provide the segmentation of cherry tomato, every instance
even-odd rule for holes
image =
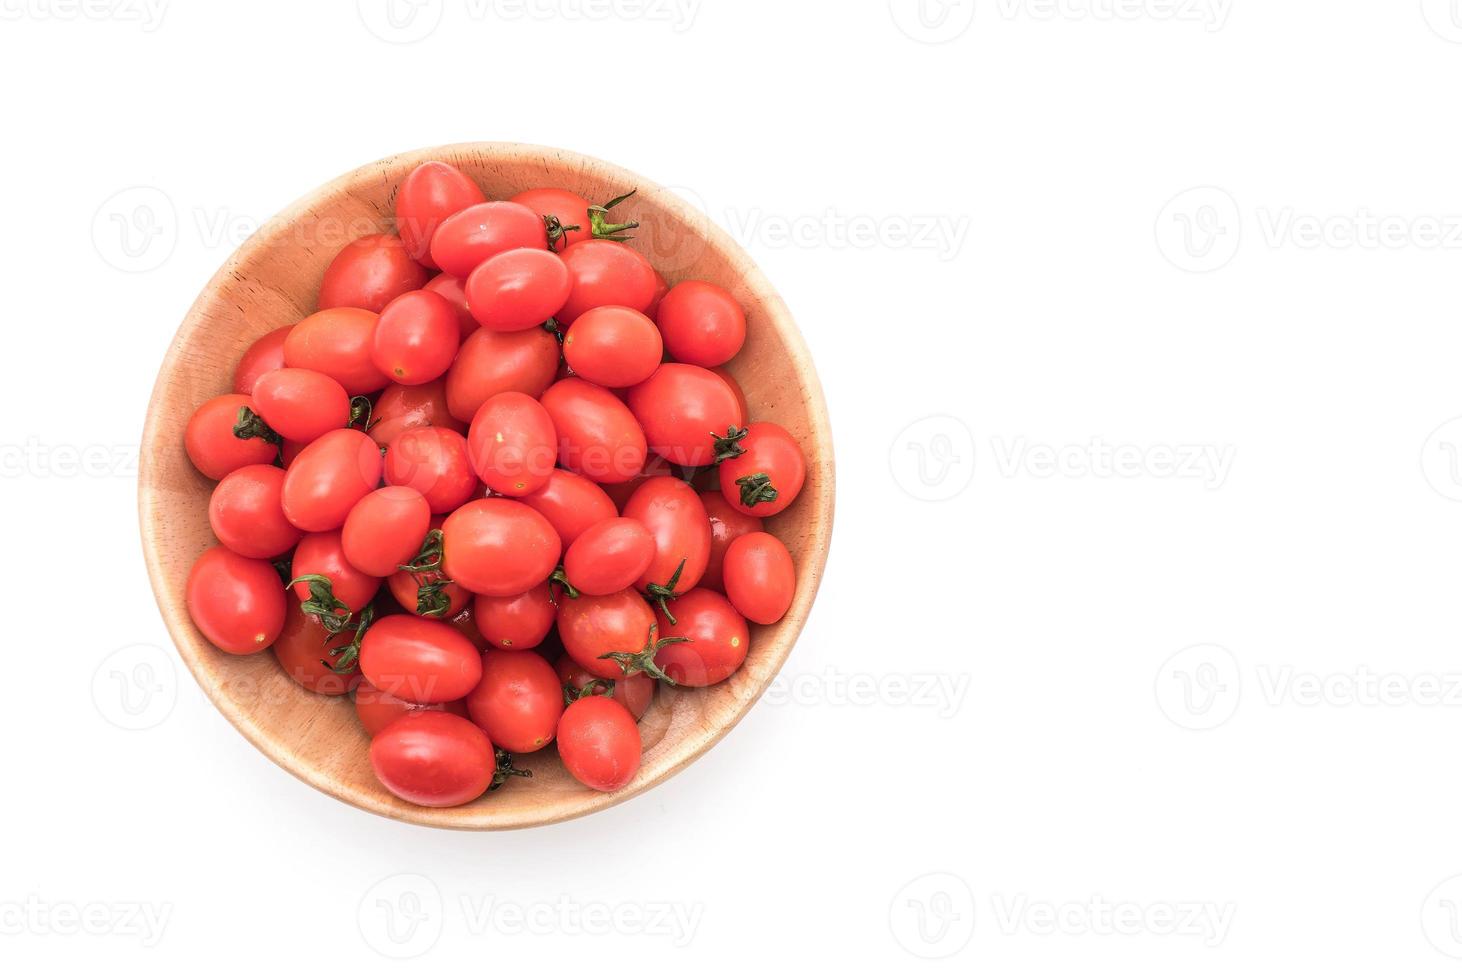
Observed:
[[[380,446],[385,447],[405,429],[420,426],[433,426],[450,429],[465,434],[467,426],[453,417],[447,409],[445,380],[439,379],[420,385],[389,384],[377,399],[373,407],[370,435]]]
[[[738,302],[722,287],[700,280],[685,280],[670,288],[659,304],[656,321],[663,336],[665,346],[676,361],[711,368],[729,361],[739,352],[746,338],[745,314]]]
[[[628,246],[614,241],[592,239],[571,245],[562,252],[562,258],[569,271],[571,287],[568,299],[556,315],[556,319],[565,326],[572,325],[580,315],[592,308],[611,305],[626,306],[642,313],[651,304],[655,290],[655,273],[649,262]]]
[[[500,597],[520,594],[549,578],[561,556],[561,542],[551,524],[535,510],[517,501],[503,498],[471,500],[453,512],[443,523],[444,571],[448,577],[473,593]]]
[[[442,620],[453,619],[465,609],[472,598],[471,594],[456,583],[444,579],[440,572],[413,573],[399,569],[388,577],[387,584],[393,596],[407,613]],[[431,588],[423,599],[423,587]]]
[[[452,305],[458,326],[460,339],[464,341],[480,327],[468,308],[465,292],[464,280],[446,273],[441,273],[428,282],[423,289],[436,293],[449,301]]]
[[[725,597],[708,589],[699,588],[690,590],[668,604],[675,619],[673,624],[663,611],[655,614],[662,639],[687,638],[690,642],[666,643],[655,655],[656,664],[676,684],[691,687],[703,687],[725,680],[741,666],[749,650],[749,633],[747,622]]]
[[[652,656],[658,638],[654,611],[642,596],[633,590],[628,589],[608,596],[581,595],[577,599],[560,598],[556,620],[559,636],[568,655],[582,668],[597,677],[615,679],[653,665]],[[610,658],[607,654],[617,654],[619,658]]]
[[[543,515],[554,528],[566,549],[588,527],[602,520],[618,516],[618,509],[603,488],[585,477],[562,469],[554,469],[541,488],[518,499]]]
[[[396,720],[415,711],[445,711],[463,718],[468,718],[465,700],[460,699],[445,703],[421,705],[406,701],[377,689],[362,677],[355,688],[354,701],[357,717],[368,734],[374,736]]]
[[[220,545],[204,551],[192,566],[185,589],[186,605],[192,620],[210,643],[227,653],[248,654],[259,652],[272,644],[283,629],[286,612],[285,594],[277,572],[269,562],[240,556]]]
[[[434,232],[443,220],[471,206],[486,201],[485,196],[473,180],[451,164],[438,161],[429,161],[416,167],[402,181],[397,189],[395,203],[396,228],[407,252],[416,262],[435,267],[430,257],[430,245]]]
[[[481,327],[501,331],[514,331],[538,328],[557,312],[568,298],[570,285],[567,267],[556,254],[537,248],[518,248],[494,255],[476,267],[466,279],[465,291],[470,311]]]
[[[589,595],[607,595],[630,588],[649,568],[656,555],[656,541],[643,525],[631,518],[611,518],[587,528],[566,551],[564,558],[564,574],[575,589]]]
[[[515,194],[510,200],[523,205],[542,217],[555,219],[561,232],[557,239],[550,242],[550,247],[557,251],[591,237],[591,221],[589,213],[589,202],[578,194],[559,188],[535,188]]]
[[[771,516],[784,510],[796,499],[804,484],[806,472],[805,458],[795,439],[782,426],[769,422],[752,422],[738,439],[730,441],[742,451],[738,454],[725,459],[719,465],[720,488],[729,504],[743,513],[759,516]]]
[[[577,318],[564,336],[563,356],[575,374],[587,381],[610,388],[630,387],[648,379],[660,365],[663,351],[660,332],[645,314],[625,306],[604,306],[589,310]]]
[[[437,293],[423,289],[404,293],[388,303],[379,316],[374,333],[371,355],[374,366],[385,376],[400,383],[413,385],[427,383],[443,376],[455,358],[460,342],[456,313],[450,301]]]
[[[483,794],[491,783],[496,767],[494,749],[486,734],[471,722],[445,711],[419,711],[409,713],[390,724],[372,739],[369,755],[373,771],[384,786],[401,799],[423,806],[448,807],[470,802]]]
[[[284,367],[284,343],[293,325],[273,330],[257,340],[245,351],[235,369],[234,376],[234,392],[248,396],[253,393],[255,381],[263,374]]]
[[[344,427],[350,420],[350,399],[345,389],[333,378],[310,369],[285,367],[268,372],[257,379],[254,386],[254,397],[259,415],[269,427],[286,439],[302,443],[309,443],[330,431]]]
[[[670,288],[667,282],[659,272],[655,270],[655,287],[651,302],[644,312],[653,320],[657,318],[660,304]]]
[[[668,363],[661,365],[649,379],[631,388],[627,396],[628,405],[643,429],[650,449],[673,463],[684,466],[708,466],[717,460],[716,437],[741,427],[743,420],[733,392],[719,377],[707,369],[689,364]]]
[[[627,502],[623,516],[635,520],[645,527],[655,541],[655,558],[636,582],[636,588],[659,600],[687,592],[699,583],[709,562],[712,534],[709,519],[700,498],[688,484],[671,477],[655,477],[646,481]]]
[[[699,584],[704,587],[724,592],[723,563],[727,549],[732,542],[743,535],[764,530],[763,522],[760,518],[744,514],[731,506],[717,488],[699,494],[711,524],[712,542],[706,571]]]
[[[563,467],[601,484],[623,482],[638,474],[644,464],[646,453],[645,435],[632,412],[609,390],[577,378],[567,378],[553,384],[542,396],[541,401],[551,419],[558,438],[558,458]]]
[[[291,331],[285,342],[286,366],[313,370],[333,378],[351,395],[365,394],[382,389],[389,379],[375,364],[372,357],[374,335],[378,321],[377,313],[361,308],[342,307],[324,309],[301,320]]]
[[[335,670],[345,653],[335,651],[349,642],[347,634],[332,636],[317,618],[303,612],[298,603],[288,603],[284,627],[272,646],[274,655],[284,673],[301,686],[318,694],[336,696],[347,693],[358,683],[360,675],[358,665],[342,673]]]
[[[793,561],[785,545],[773,535],[759,530],[737,538],[728,548],[725,555],[725,584],[727,597],[735,608],[750,621],[761,624],[769,624],[779,621],[790,607],[795,591],[796,579]]]
[[[586,697],[575,701],[564,710],[558,729],[559,754],[568,772],[582,784],[599,791],[614,792],[627,786],[639,769],[641,754],[641,740],[634,718],[625,707],[613,699],[601,697]]]
[[[517,248],[532,248],[546,250],[548,246],[545,224],[542,217],[522,205],[507,201],[490,201],[470,206],[445,219],[438,225],[431,242],[431,257],[439,269],[465,280],[478,265],[495,255]]]
[[[477,487],[477,479],[471,468],[467,440],[453,429],[430,426],[406,428],[388,445],[384,461],[384,476],[388,485],[411,486],[424,496],[433,514],[448,514],[469,500]]]
[[[480,654],[469,640],[448,624],[411,615],[392,615],[379,618],[369,627],[361,643],[360,664],[366,679],[379,690],[413,703],[439,703],[465,697],[481,680],[482,668]]]
[[[348,515],[341,533],[345,557],[353,566],[370,575],[384,578],[397,572],[400,565],[409,561],[417,554],[430,527],[431,511],[424,496],[414,488],[406,486],[387,486],[373,491],[357,502]]]
[[[290,571],[294,595],[303,603],[318,595],[322,597],[333,596],[333,600],[324,600],[325,612],[346,617],[365,608],[379,590],[380,578],[352,565],[345,553],[340,531],[306,534],[295,549]],[[315,575],[328,580],[328,586],[312,579]]]
[[[465,423],[470,422],[480,405],[493,395],[506,391],[515,391],[539,398],[553,381],[560,359],[559,346],[553,335],[543,330],[504,332],[479,329],[463,342],[456,360],[446,375],[446,389],[449,408],[453,416]]]
[[[359,500],[378,486],[381,478],[382,464],[379,449],[369,437],[355,429],[337,429],[325,434],[301,450],[286,471],[282,494],[282,504],[286,516],[292,524],[304,531],[326,531],[340,528],[351,510]]]
[[[223,545],[243,557],[265,559],[286,553],[299,542],[302,532],[289,523],[284,514],[281,499],[285,473],[279,467],[263,464],[251,464],[227,474],[215,488],[209,502],[209,521],[215,535]]]
[[[256,412],[256,405],[248,395],[226,394],[208,400],[193,413],[186,427],[184,438],[186,452],[195,467],[209,479],[220,480],[229,473],[246,465],[272,463],[278,452],[274,444],[258,437],[241,438],[234,435],[234,427],[239,424],[240,409]]]
[[[389,234],[366,235],[346,245],[335,257],[325,271],[319,293],[317,308],[323,311],[335,308],[356,308],[378,313],[395,297],[405,292],[422,288],[430,277],[429,271],[411,257],[401,239]]]
[[[577,696],[608,696],[628,709],[637,721],[643,717],[652,702],[657,684],[656,679],[647,674],[641,673],[609,680],[597,677],[582,669],[569,657],[564,655],[555,662],[555,667],[562,684]]]
[[[557,609],[549,586],[545,581],[523,593],[506,597],[476,596],[473,603],[474,621],[488,643],[499,649],[533,649],[543,642],[553,625]]]
[[[516,392],[503,392],[486,400],[474,417],[468,436],[469,458],[478,477],[495,493],[518,498],[540,489],[554,470],[558,443],[554,424],[548,413],[535,398]]]
[[[564,709],[563,691],[557,674],[549,663],[533,649],[519,650],[490,650],[482,657],[482,676],[478,685],[466,698],[469,715],[474,722],[485,731],[494,745],[515,753],[528,753],[538,750],[553,740],[559,718]]]

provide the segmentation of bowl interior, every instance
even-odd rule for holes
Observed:
[[[160,607],[180,654],[213,702],[252,743],[287,770],[332,796],[373,812],[417,823],[464,829],[503,829],[541,824],[594,812],[655,785],[704,752],[741,718],[783,664],[813,602],[828,550],[833,510],[832,445],[822,393],[806,348],[785,306],[739,246],[681,198],[621,168],[566,151],[512,144],[475,143],[441,147],[393,156],[343,176],[297,202],[244,243],[206,287],[182,323],[158,377],[143,436],[139,499],[144,551]],[[777,421],[798,438],[809,460],[808,482],[796,503],[766,524],[790,549],[798,572],[798,591],[787,617],[771,627],[752,626],[751,651],[743,668],[727,682],[702,690],[662,688],[642,724],[643,766],[632,784],[615,794],[601,794],[582,787],[564,772],[553,747],[518,759],[534,773],[466,806],[444,810],[415,806],[389,795],[374,778],[367,760],[368,738],[356,721],[349,697],[325,697],[305,691],[285,676],[269,653],[246,657],[227,656],[211,646],[190,622],[184,603],[185,579],[196,556],[215,542],[206,517],[212,483],[194,470],[184,452],[182,432],[194,408],[207,399],[230,389],[234,364],[255,338],[313,312],[322,273],[340,246],[360,235],[391,230],[394,187],[413,167],[432,158],[450,162],[477,180],[489,198],[504,198],[533,186],[562,186],[601,202],[635,187],[639,192],[614,213],[642,223],[632,242],[671,283],[687,278],[707,279],[731,290],[747,311],[748,341],[729,369],[745,390],[753,418]]]

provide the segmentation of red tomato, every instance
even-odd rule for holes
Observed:
[[[701,580],[709,561],[712,534],[709,519],[700,498],[688,484],[671,477],[655,477],[646,481],[626,503],[623,517],[634,519],[644,526],[654,539],[656,550],[654,560],[636,582],[636,587],[664,606],[665,600],[693,589]]]
[[[515,753],[526,753],[538,750],[553,740],[559,718],[564,709],[563,691],[557,674],[549,663],[534,650],[490,650],[482,657],[482,676],[478,685],[466,698],[469,715],[474,722],[485,731],[494,745]]]
[[[588,527],[599,521],[618,516],[618,511],[607,493],[596,483],[578,474],[555,468],[540,489],[518,499],[543,515],[554,528],[566,549]]]
[[[421,385],[388,385],[374,404],[369,434],[380,446],[385,447],[405,429],[420,426],[434,426],[454,430],[465,434],[467,426],[453,417],[447,409],[445,380],[438,379]]]
[[[717,489],[700,493],[700,497],[705,508],[711,525],[712,543],[706,571],[699,584],[705,587],[724,592],[723,563],[727,549],[732,542],[743,535],[763,530],[763,522],[760,518],[744,514],[731,506]]]
[[[645,670],[658,675],[653,659],[658,640],[655,614],[644,598],[635,591],[628,589],[608,596],[582,595],[577,599],[560,598],[556,622],[559,636],[569,657],[582,668],[597,677],[613,679]]]
[[[499,649],[532,649],[544,641],[553,625],[557,609],[549,585],[544,582],[521,594],[503,597],[476,596],[473,603],[474,621],[488,643]]]
[[[568,772],[581,783],[595,790],[610,792],[625,788],[639,769],[641,754],[641,740],[634,718],[624,706],[611,698],[587,697],[575,701],[565,709],[559,723],[558,734],[559,753]]]
[[[392,723],[373,738],[369,753],[372,768],[380,782],[391,792],[402,799],[422,806],[449,807],[470,802],[483,794],[491,783],[496,769],[494,749],[486,734],[472,722],[443,711],[411,712]]]
[[[480,682],[482,671],[480,654],[469,640],[448,624],[411,615],[393,615],[378,619],[367,631],[361,645],[360,664],[366,679],[379,690],[414,703],[439,703],[465,697]]]
[[[466,702],[460,699],[451,702],[425,705],[420,705],[397,698],[376,688],[361,677],[355,689],[354,703],[358,719],[368,734],[374,736],[396,720],[414,711],[445,711],[467,719]]]
[[[276,432],[286,439],[303,443],[309,443],[330,431],[344,427],[350,420],[350,398],[345,389],[333,378],[309,369],[287,367],[268,372],[257,379],[254,386],[254,397],[260,417]]]
[[[477,479],[471,468],[467,440],[453,429],[421,426],[409,428],[400,433],[388,446],[384,462],[384,476],[388,485],[411,486],[424,496],[433,514],[448,514],[469,500],[477,487]]]
[[[371,602],[379,588],[380,578],[352,565],[344,552],[341,533],[332,531],[305,535],[295,550],[290,571],[295,596],[303,603],[318,603],[319,608],[306,609],[328,620],[332,614],[346,619],[351,613],[360,612]]]
[[[468,436],[469,458],[478,477],[494,492],[506,496],[519,497],[540,489],[554,470],[558,443],[554,424],[548,413],[535,398],[516,392],[503,392],[486,400],[474,417]]]
[[[472,179],[452,165],[438,161],[429,161],[416,167],[402,181],[396,191],[395,212],[397,230],[408,254],[419,263],[434,266],[430,258],[430,245],[434,232],[443,220],[471,206],[486,201],[485,196]]]
[[[304,531],[326,531],[340,528],[356,503],[380,484],[382,463],[379,449],[368,436],[354,429],[337,429],[323,435],[302,449],[286,471],[282,494],[284,512],[292,524]]]
[[[254,415],[257,406],[248,395],[227,394],[212,398],[195,410],[186,427],[184,438],[186,452],[195,467],[209,479],[220,480],[229,473],[246,465],[271,463],[279,453],[276,445],[259,437],[240,438],[234,435],[234,428],[241,423],[241,409]]]
[[[441,570],[442,560],[442,517],[433,517],[430,521],[430,531],[420,540],[414,555],[386,580],[392,595],[407,613],[442,620],[452,620],[466,609],[471,596],[465,589],[445,577]],[[460,630],[476,643],[481,636],[474,630]]]
[[[563,685],[577,697],[584,696],[608,696],[628,709],[637,721],[643,717],[652,702],[657,684],[656,680],[648,674],[640,673],[611,680],[598,678],[581,668],[568,656],[562,656],[554,663],[557,673]]]
[[[491,396],[506,391],[517,391],[538,399],[553,381],[560,359],[559,345],[553,335],[543,330],[504,332],[479,329],[462,344],[456,360],[446,375],[446,389],[449,408],[453,416],[465,423],[470,422],[480,405]]]
[[[283,628],[286,612],[285,594],[277,572],[269,562],[240,556],[220,546],[206,550],[192,566],[186,585],[186,606],[193,621],[210,643],[229,654],[250,654],[259,652],[273,643]]]
[[[564,574],[576,590],[589,595],[607,595],[630,588],[649,568],[656,555],[656,542],[643,525],[631,518],[611,518],[587,528],[566,551],[564,558]]]
[[[720,489],[731,506],[743,513],[759,516],[771,516],[784,510],[796,499],[804,484],[806,472],[805,458],[795,439],[782,426],[769,422],[753,422],[735,439],[719,440],[726,445],[719,469]]]
[[[643,467],[646,454],[645,434],[629,409],[609,390],[577,378],[567,378],[553,384],[542,396],[542,404],[551,418],[558,437],[558,459],[563,467],[599,483],[617,483],[633,478]]]
[[[518,248],[497,254],[478,265],[467,278],[465,288],[469,309],[481,327],[501,331],[516,331],[540,327],[561,308],[568,297],[570,285],[567,267],[556,254],[536,248]]]
[[[234,376],[234,389],[236,393],[248,395],[252,394],[255,382],[261,375],[285,366],[283,350],[285,339],[292,329],[291,325],[273,330],[257,340],[245,351],[235,369]]]
[[[548,579],[554,570],[561,554],[561,542],[551,524],[535,510],[517,501],[503,498],[470,500],[444,520],[444,573],[473,593],[499,597],[517,595]]]
[[[673,624],[663,611],[655,614],[662,639],[687,638],[689,642],[665,644],[656,652],[655,663],[676,684],[692,687],[703,687],[725,680],[741,666],[749,650],[749,631],[746,621],[723,595],[706,589],[698,588],[687,592],[669,604],[675,619]]]
[[[577,319],[564,336],[563,356],[575,374],[587,381],[610,388],[624,388],[643,382],[660,366],[663,350],[660,332],[648,316],[628,307],[604,306],[587,311]]]
[[[509,199],[515,203],[521,204],[543,217],[549,228],[557,231],[557,235],[551,238],[549,244],[555,251],[591,237],[591,223],[589,213],[589,201],[570,191],[558,188],[535,188],[517,194]]]
[[[345,634],[332,636],[317,618],[303,613],[298,603],[288,603],[284,628],[271,647],[283,672],[297,683],[309,690],[322,695],[335,696],[348,693],[360,679],[358,665],[340,673],[335,670],[344,655],[335,651],[351,642]]]
[[[688,364],[668,363],[661,365],[649,379],[630,389],[627,396],[628,405],[643,429],[650,449],[673,463],[684,466],[707,466],[716,459],[716,436],[741,427],[743,420],[731,389],[708,369]]]
[[[715,374],[730,388],[737,403],[743,422],[750,420],[751,415],[747,400],[743,390],[740,385],[724,366],[718,366],[709,369]]]
[[[745,314],[738,302],[722,287],[700,280],[685,280],[672,287],[660,301],[656,321],[664,338],[665,345],[674,360],[709,368],[730,360],[739,352],[746,338]]]
[[[465,292],[465,285],[462,279],[442,272],[427,283],[424,289],[438,294],[450,302],[456,316],[460,338],[463,342],[480,327],[468,308]]]
[[[342,307],[322,310],[303,319],[292,329],[285,343],[286,366],[313,370],[333,378],[352,396],[381,390],[389,379],[375,364],[372,358],[373,340],[378,320],[377,312],[360,308]]]
[[[445,219],[438,226],[431,241],[431,256],[437,267],[464,280],[480,264],[495,255],[517,248],[535,248],[546,251],[548,244],[543,218],[522,205],[507,201],[491,201],[473,205]]]
[[[336,256],[325,271],[319,293],[317,307],[322,311],[337,308],[356,308],[378,313],[395,297],[405,292],[422,288],[430,277],[429,271],[411,257],[401,239],[388,234],[375,234],[362,237],[346,245]]]
[[[384,578],[397,572],[400,566],[416,556],[431,524],[431,511],[424,496],[414,488],[403,486],[387,486],[373,491],[361,499],[349,512],[341,533],[345,557],[353,566],[370,575]]]
[[[779,621],[789,608],[795,592],[796,578],[793,561],[785,545],[771,534],[758,531],[741,536],[730,545],[725,554],[725,584],[727,597],[738,612],[754,623],[769,624]]]
[[[412,385],[427,383],[443,376],[457,355],[460,339],[455,310],[450,301],[437,293],[423,289],[404,293],[388,303],[379,316],[374,333],[371,355],[374,366],[385,376],[400,383]]]
[[[562,252],[562,258],[569,270],[571,287],[568,299],[555,317],[562,325],[569,326],[583,313],[592,308],[610,305],[626,306],[641,312],[650,306],[655,292],[655,273],[649,262],[628,246],[615,241],[589,240],[571,245]]]
[[[287,521],[282,508],[281,497],[285,474],[281,468],[264,464],[252,464],[231,472],[215,487],[209,503],[209,521],[215,535],[230,550],[245,557],[263,559],[275,557],[289,551],[301,539],[301,532]]]
[[[655,270],[655,288],[651,302],[644,312],[653,320],[657,318],[660,304],[670,288],[667,282],[659,272]]]

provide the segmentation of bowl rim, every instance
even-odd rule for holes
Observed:
[[[744,249],[701,210],[658,183],[610,162],[570,150],[522,143],[489,141],[446,144],[393,154],[349,171],[303,194],[263,224],[230,254],[192,302],[169,344],[149,399],[140,447],[138,505],[143,554],[154,596],[169,634],[187,668],[217,710],[264,756],[303,782],[336,799],[370,813],[418,825],[459,830],[505,830],[547,825],[599,812],[659,785],[706,753],[745,717],[783,667],[803,628],[818,591],[831,544],[835,497],[833,443],[825,398],[809,350],[784,301]],[[818,456],[809,456],[809,470],[817,469],[817,489],[808,518],[804,573],[783,623],[790,623],[758,681],[739,692],[730,715],[712,731],[703,726],[683,736],[676,751],[653,773],[640,772],[626,789],[558,801],[540,817],[495,815],[492,807],[429,808],[367,795],[345,781],[304,761],[257,722],[252,713],[223,699],[212,682],[205,659],[220,655],[189,628],[183,587],[170,585],[157,547],[166,531],[159,516],[164,499],[153,481],[155,450],[174,435],[164,427],[162,403],[167,380],[182,368],[184,343],[203,327],[202,312],[237,270],[312,212],[315,203],[387,173],[433,159],[452,159],[466,153],[505,165],[541,162],[550,155],[563,165],[595,171],[635,190],[637,198],[704,218],[698,230],[709,247],[725,256],[742,280],[737,284],[754,292],[766,307],[766,323],[780,334],[806,392],[810,442]]]

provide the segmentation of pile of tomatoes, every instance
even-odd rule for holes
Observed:
[[[528,771],[513,757],[555,745],[567,771],[587,787],[611,793],[629,783],[641,763],[639,724],[661,685],[706,686],[727,680],[748,656],[749,623],[771,624],[787,613],[795,590],[794,560],[762,522],[794,502],[806,477],[805,457],[793,436],[772,421],[752,421],[740,386],[724,368],[746,338],[745,312],[726,288],[694,279],[671,286],[626,242],[636,225],[609,215],[629,194],[598,207],[566,189],[540,188],[490,202],[470,178],[448,163],[428,162],[414,169],[396,189],[394,233],[373,234],[345,244],[323,274],[316,312],[255,341],[236,366],[232,391],[201,404],[185,428],[186,452],[201,474],[214,481],[208,516],[218,543],[196,559],[185,589],[190,616],[210,642],[229,655],[272,651],[288,676],[319,695],[352,695],[379,782],[402,799],[429,807],[461,805]]]

